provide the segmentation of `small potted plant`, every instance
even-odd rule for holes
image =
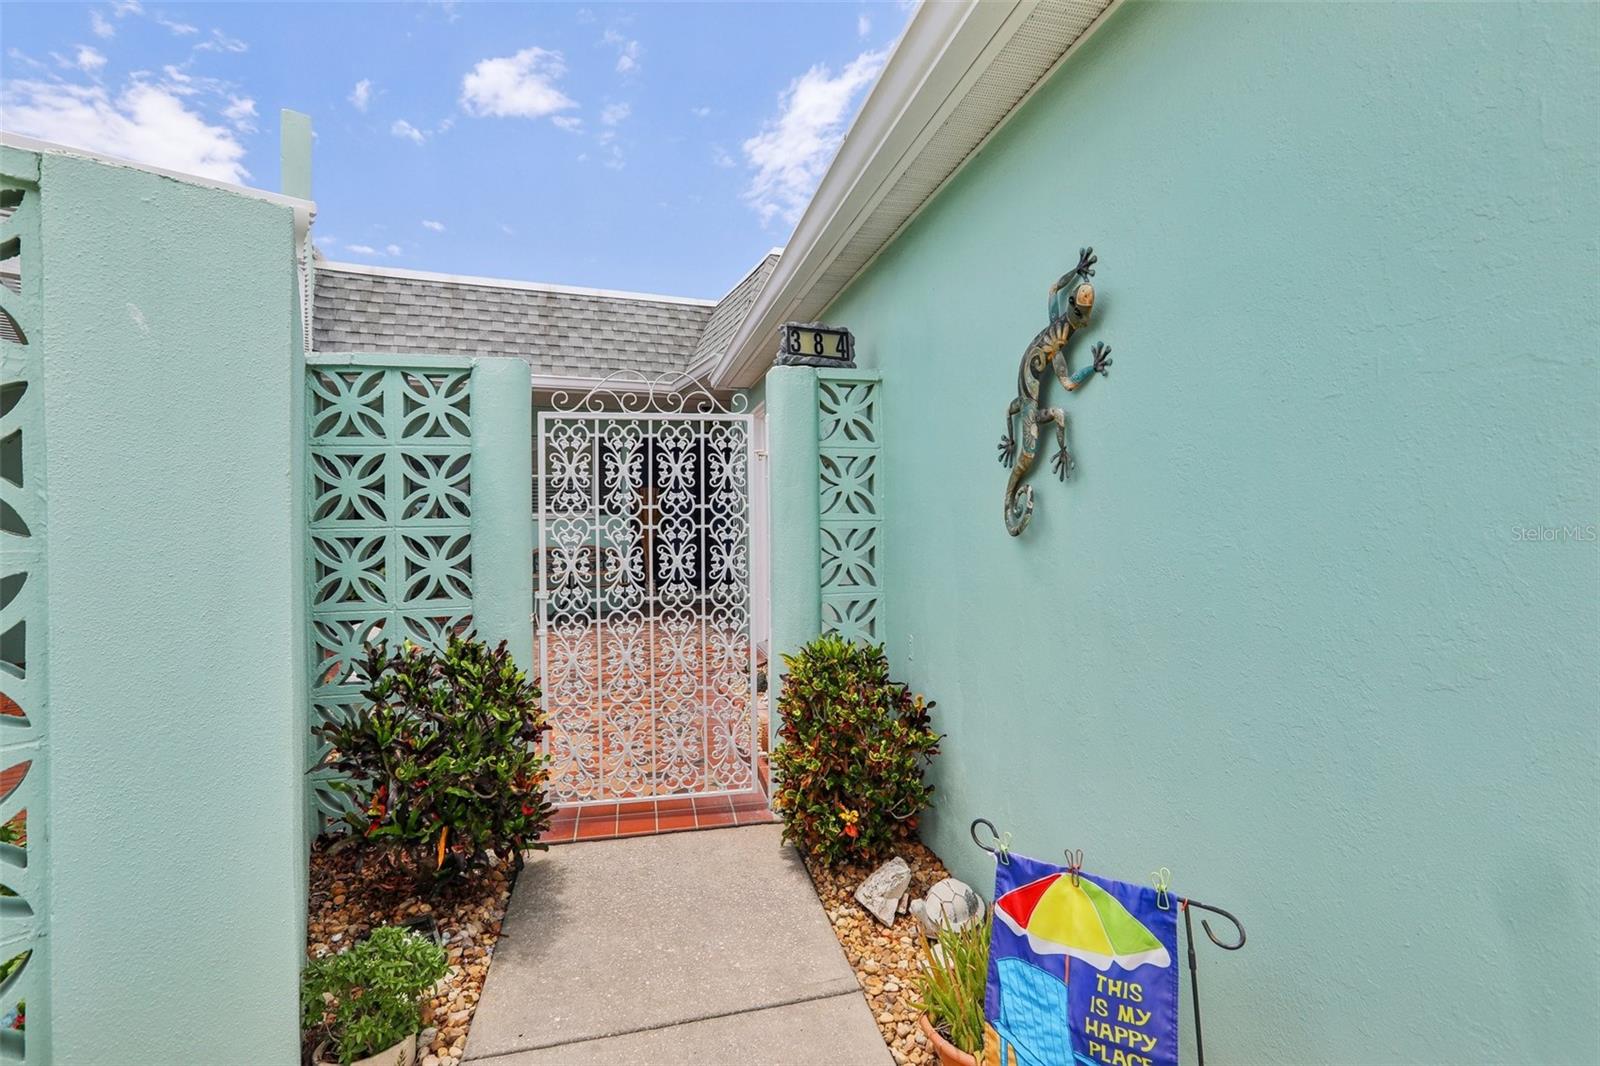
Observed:
[[[975,1066],[984,1042],[984,1007],[992,916],[957,929],[943,924],[934,944],[919,930],[922,953],[921,965],[913,980],[920,1026],[942,1066]]]
[[[370,936],[342,952],[312,960],[303,972],[301,998],[303,1026],[321,1037],[313,1057],[319,1066],[414,1066],[416,1056],[416,1036],[421,1027],[422,996],[448,972],[446,952],[434,942],[399,926],[387,926],[374,929]]]

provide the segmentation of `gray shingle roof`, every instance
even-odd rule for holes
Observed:
[[[734,336],[778,262],[779,253],[775,251],[769,253],[733,290],[718,303],[704,329],[694,355],[696,360],[707,357],[719,357],[725,353]]]
[[[711,302],[442,276],[410,276],[324,261],[317,263],[313,323],[314,350],[327,353],[376,352],[502,356],[525,359],[539,374],[599,378],[618,370],[633,370],[652,377],[686,368],[694,357],[704,328],[714,313]]]

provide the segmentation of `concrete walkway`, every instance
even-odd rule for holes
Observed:
[[[845,1066],[892,1066],[892,1061],[797,854],[780,841],[780,826],[754,826],[558,846],[531,859],[517,882],[469,1036],[465,1059],[491,1066],[661,1066],[830,1063]]]

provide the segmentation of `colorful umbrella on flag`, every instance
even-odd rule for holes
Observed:
[[[1163,944],[1111,894],[1082,874],[1075,883],[1070,873],[1062,872],[1042,877],[1005,893],[995,901],[995,915],[1014,932],[1027,938],[1030,948],[1038,954],[1056,954],[1079,958],[1103,973],[1114,963],[1128,971],[1147,964],[1165,968],[1172,960]]]

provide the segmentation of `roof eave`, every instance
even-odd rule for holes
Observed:
[[[728,350],[711,370],[711,384],[721,387],[750,387],[761,357],[754,347],[782,321],[781,300],[822,270],[850,220],[904,152],[914,126],[921,128],[934,109],[925,88],[954,48],[980,37],[986,41],[1015,5],[1015,0],[965,3],[923,3],[913,15],[797,225],[753,309],[737,331]],[[922,123],[913,121],[922,110]]]
[[[1035,0],[966,0],[960,3],[923,3],[916,12],[796,227],[777,266],[723,358],[711,369],[710,382],[716,388],[746,388],[754,384],[775,356],[778,328],[810,294],[851,238],[978,78],[999,58],[1036,5]],[[1024,97],[997,118],[996,125],[898,226],[881,251],[931,202],[1050,76],[1101,26],[1122,0],[1111,0]]]

